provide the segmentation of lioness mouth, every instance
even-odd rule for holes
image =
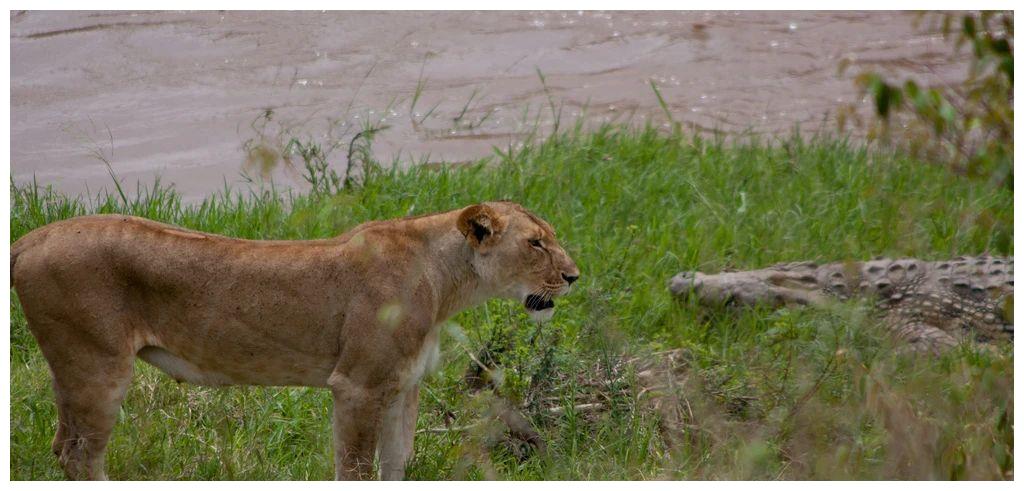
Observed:
[[[539,311],[550,309],[554,307],[554,302],[550,299],[545,299],[541,296],[532,294],[527,296],[524,302],[526,310]]]

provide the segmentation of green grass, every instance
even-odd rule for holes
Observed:
[[[538,330],[516,304],[496,301],[458,315],[443,332],[443,368],[425,383],[410,479],[688,479],[1012,478],[1012,346],[989,351],[970,345],[938,358],[898,355],[861,303],[820,310],[708,311],[671,299],[665,281],[679,271],[763,267],[780,261],[863,259],[882,254],[932,259],[985,252],[1012,254],[1012,191],[992,189],[937,166],[827,138],[729,144],[635,128],[605,127],[588,132],[576,128],[540,143],[530,143],[460,169],[375,170],[362,186],[331,195],[227,190],[196,205],[183,205],[173,190],[159,186],[82,202],[35,186],[12,185],[11,241],[42,224],[86,213],[128,213],[231,236],[260,239],[294,239],[333,236],[363,221],[450,209],[485,200],[514,199],[549,220],[583,272],[577,289],[562,301],[553,321]],[[328,393],[302,388],[202,388],[178,384],[140,361],[107,455],[108,471],[113,479],[326,479],[332,476]],[[55,479],[63,477],[49,449],[56,419],[46,366],[15,299],[11,305],[11,479]],[[517,403],[547,396],[569,409],[558,415],[537,406],[526,411],[548,442],[547,453],[519,460],[506,448],[487,444],[496,429],[485,423],[493,394],[467,390],[463,377],[472,353],[500,338],[501,392]],[[684,444],[670,449],[658,428],[658,414],[637,401],[635,377],[603,377],[603,367],[623,357],[681,347],[687,352]],[[570,409],[585,393],[584,379],[598,379],[611,393],[607,410],[589,414]],[[466,431],[437,432],[447,424]]]

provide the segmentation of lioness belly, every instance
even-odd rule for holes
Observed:
[[[217,372],[203,369],[193,363],[162,348],[153,346],[147,346],[138,352],[139,358],[158,368],[179,382],[186,382],[198,385],[213,386],[233,385],[240,382],[234,380],[231,376]]]
[[[179,382],[184,382],[204,386],[248,385],[277,386],[307,386],[320,387],[325,386],[330,373],[331,362],[320,363],[310,360],[267,359],[246,361],[235,358],[231,363],[212,363],[203,357],[192,357],[157,346],[146,346],[137,353],[138,357],[161,370]]]

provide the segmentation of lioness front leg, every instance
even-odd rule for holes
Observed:
[[[335,374],[330,381],[334,404],[333,419],[335,480],[367,480],[373,478],[373,462],[384,411],[389,401],[386,392],[378,388],[369,388],[351,383],[346,377]]]
[[[408,388],[405,392],[401,393],[386,411],[382,425],[379,447],[381,480],[403,480],[405,473],[405,469],[408,464],[413,452],[413,447],[418,411],[419,388],[418,384]]]

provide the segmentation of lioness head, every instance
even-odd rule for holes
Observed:
[[[546,222],[521,206],[510,202],[490,202],[467,207],[458,217],[458,229],[465,237],[473,252],[472,263],[484,286],[495,296],[520,300],[532,318],[539,321],[549,320],[553,313],[555,297],[565,294],[581,274],[574,262],[557,242],[553,228]]]

